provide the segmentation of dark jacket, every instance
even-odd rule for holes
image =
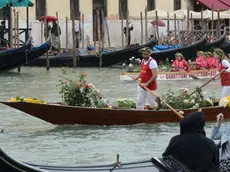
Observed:
[[[166,150],[163,154],[163,156],[172,156],[187,166],[192,170],[196,172],[217,172],[218,160],[218,156],[217,158],[218,152],[217,147],[213,141],[205,136],[204,125],[205,127],[205,121],[203,112],[193,112],[183,118],[180,122],[180,134],[172,138]]]
[[[53,35],[58,36],[58,27],[59,29],[59,33],[61,36],[61,29],[59,25],[59,27],[56,25],[54,25],[51,29],[51,34],[55,34]]]

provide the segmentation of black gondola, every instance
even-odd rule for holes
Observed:
[[[190,59],[196,57],[196,55],[197,51],[201,50],[205,47],[207,43],[206,34],[205,34],[203,38],[197,42],[191,45],[182,47],[180,48],[173,49],[161,51],[153,52],[151,55],[155,60],[159,62],[160,61],[166,61],[167,57],[170,61],[175,59],[175,54],[178,52],[183,54],[186,59]]]
[[[152,40],[147,43],[142,45],[133,46],[120,50],[112,52],[108,52],[102,53],[100,58],[100,55],[87,55],[89,54],[79,56],[79,53],[77,53],[77,66],[80,67],[96,67],[100,66],[100,62],[102,67],[112,66],[113,65],[124,62],[129,60],[130,57],[138,57],[139,55],[139,50],[144,47],[152,47],[157,43],[153,40]],[[50,66],[57,67],[63,66],[67,66],[72,67],[73,65],[72,54],[71,50],[70,52],[63,53],[58,55],[53,58],[50,58]],[[46,62],[45,58],[40,58],[30,63],[29,62],[29,66],[46,66]]]
[[[220,48],[224,51],[227,56],[230,52],[230,41],[226,41],[223,45],[218,48]]]
[[[13,69],[18,67],[24,64],[26,60],[26,58],[25,58],[30,50],[31,50],[31,42],[32,38],[30,37],[28,41],[21,47],[19,48],[11,48],[6,50],[0,51],[0,72]]]
[[[156,158],[151,158],[150,160],[137,162],[127,163],[123,163],[119,162],[109,165],[87,166],[55,166],[37,165],[28,163],[24,163],[16,160],[11,157],[5,153],[1,148],[0,151],[0,171],[5,172],[23,172],[21,171],[30,172],[59,172],[91,172],[95,171],[104,172],[111,172],[115,171],[124,172],[158,172],[173,172],[177,171],[184,172],[193,172],[187,168],[183,165],[171,157],[166,157],[158,159]]]

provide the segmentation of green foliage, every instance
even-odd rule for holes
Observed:
[[[134,100],[130,99],[118,99],[117,101],[118,107],[125,108],[136,108],[136,102]]]
[[[62,68],[62,75],[60,76],[59,83],[60,84],[56,85],[60,87],[59,95],[60,93],[62,97],[62,101],[68,105],[76,106],[81,107],[89,107],[100,108],[107,107],[106,103],[102,98],[98,89],[95,89],[94,85],[86,82],[86,73],[81,73],[78,80],[76,81],[72,80],[67,77],[67,73],[65,68]]]

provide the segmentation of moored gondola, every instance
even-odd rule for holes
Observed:
[[[179,170],[181,172],[192,172],[192,171],[182,164],[173,158],[172,157],[156,158],[152,158],[149,160],[142,161],[136,162],[125,163],[117,162],[109,165],[81,166],[54,166],[40,165],[28,163],[24,163],[16,160],[8,155],[1,149],[0,150],[0,171],[5,172],[59,172],[91,172],[95,171],[106,172],[111,172],[115,171],[124,172],[140,172],[138,171],[145,172],[174,172]]]
[[[30,37],[28,41],[21,47],[19,48],[12,48],[2,51],[0,51],[0,72],[10,70],[19,67],[25,63],[26,63],[26,57],[31,49],[31,42],[32,38]]]
[[[163,51],[157,51],[152,53],[151,55],[155,60],[159,62],[160,61],[166,61],[167,57],[169,60],[173,60],[175,59],[175,55],[177,52],[182,53],[187,60],[192,58],[196,57],[197,50],[198,51],[204,49],[207,43],[207,38],[206,33],[203,38],[197,42],[191,45],[182,47],[181,48],[171,49]]]

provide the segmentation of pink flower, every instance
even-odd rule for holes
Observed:
[[[82,75],[85,77],[88,75],[84,72]]]
[[[78,83],[77,86],[79,88],[81,88],[81,83]]]
[[[63,83],[66,84],[69,82],[66,80],[64,80]]]
[[[84,87],[84,88],[88,89],[86,88],[90,88],[91,87],[87,84],[85,84]]]

